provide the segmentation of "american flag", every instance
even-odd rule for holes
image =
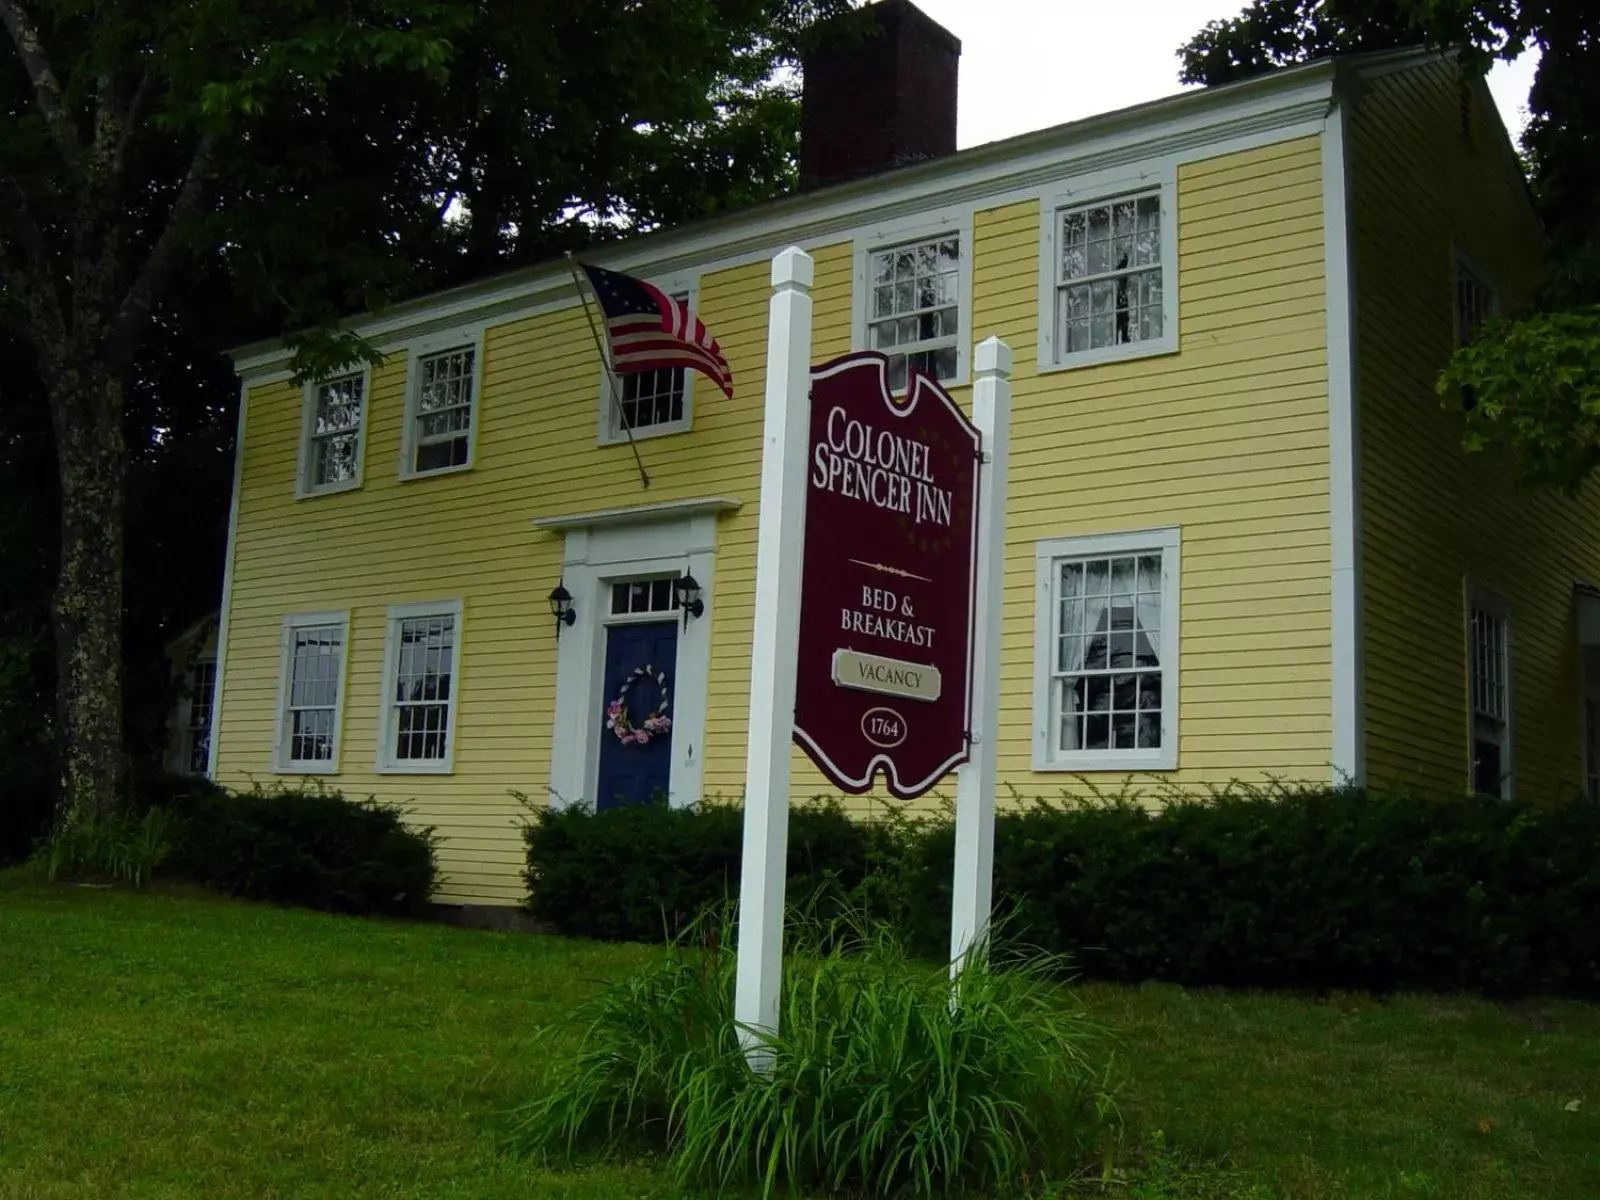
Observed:
[[[700,371],[710,377],[731,400],[733,394],[731,369],[716,340],[684,302],[671,297],[657,287],[627,275],[584,264],[583,268],[603,312],[613,369],[620,374],[679,367]]]

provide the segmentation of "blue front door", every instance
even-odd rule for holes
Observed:
[[[644,802],[669,790],[672,732],[657,733],[645,744],[623,742],[607,724],[607,710],[636,670],[649,665],[653,674],[664,674],[668,698],[675,688],[675,667],[678,627],[675,621],[657,623],[617,625],[607,628],[603,695],[599,711],[600,747],[596,805],[601,809]],[[627,704],[630,723],[636,728],[660,705],[664,689],[652,678],[639,678],[628,689]],[[675,716],[669,700],[668,716]]]

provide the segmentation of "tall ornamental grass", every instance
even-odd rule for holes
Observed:
[[[1108,1106],[1094,1029],[1057,982],[1065,966],[1054,956],[972,963],[952,986],[945,968],[911,960],[889,932],[855,923],[801,930],[782,974],[782,1030],[762,1043],[769,1070],[753,1072],[739,1043],[733,1016],[735,954],[725,921],[701,923],[673,945],[662,962],[605,992],[578,1017],[583,1029],[574,1049],[555,1052],[537,1096],[520,1112],[519,1139],[527,1149],[563,1160],[594,1151],[651,1149],[666,1154],[678,1186],[772,1194],[799,1190],[873,1196],[1028,1190],[1076,1171]]]

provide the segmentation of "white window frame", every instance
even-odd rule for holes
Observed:
[[[1035,543],[1036,607],[1034,630],[1033,744],[1032,767],[1037,772],[1130,772],[1175,770],[1178,762],[1179,734],[1178,710],[1180,645],[1181,529],[1175,526],[1105,534],[1041,539]],[[1161,602],[1162,740],[1159,748],[1055,751],[1052,719],[1056,625],[1056,567],[1062,559],[1120,556],[1154,552],[1162,554],[1162,595]]]
[[[279,682],[278,686],[273,754],[273,772],[279,774],[333,775],[339,772],[343,721],[348,683],[350,648],[348,610],[292,613],[284,617],[281,637]],[[295,761],[290,758],[292,724],[288,719],[294,635],[299,628],[334,626],[340,629],[341,649],[334,709],[331,757],[325,761]]]
[[[1475,792],[1475,773],[1473,769],[1473,746],[1476,741],[1474,683],[1476,646],[1473,628],[1473,615],[1477,610],[1504,622],[1502,671],[1505,696],[1504,729],[1501,738],[1501,798],[1511,800],[1515,793],[1515,721],[1514,626],[1511,607],[1504,597],[1469,578],[1465,583],[1464,627],[1465,639],[1467,754],[1467,788]]]
[[[1481,321],[1497,316],[1500,310],[1500,294],[1492,276],[1458,246],[1452,246],[1450,283],[1451,318],[1455,346],[1459,347],[1467,343],[1467,333],[1462,327],[1459,291],[1463,275],[1467,276],[1485,292],[1488,302]]]
[[[1131,172],[1126,168],[1084,176],[1071,181],[1071,187],[1044,193],[1040,206],[1040,248],[1038,282],[1038,371],[1045,373],[1174,353],[1179,349],[1179,296],[1176,160],[1165,160]],[[1056,353],[1060,222],[1063,211],[1100,204],[1158,191],[1161,205],[1160,214],[1163,330],[1161,338],[1104,347],[1060,356]]]
[[[460,694],[463,624],[462,601],[458,599],[394,605],[388,607],[384,665],[381,683],[376,769],[379,774],[420,775],[453,773]],[[400,760],[395,758],[393,745],[394,689],[399,663],[399,634],[401,621],[439,616],[452,616],[455,622],[450,695],[447,703],[445,756],[438,760]]]
[[[972,307],[973,209],[967,208],[924,214],[875,226],[853,237],[852,350],[868,349],[872,290],[869,266],[873,255],[907,245],[939,238],[959,238],[957,281],[958,324],[956,338],[956,372],[953,378],[940,381],[946,388],[964,386],[970,382],[970,358],[972,341]]]
[[[302,499],[359,489],[363,483],[367,433],[372,405],[372,370],[370,364],[363,363],[358,367],[335,372],[316,382],[309,382],[303,387],[302,416],[296,485],[296,497]],[[362,399],[360,420],[357,430],[355,474],[351,480],[315,486],[311,482],[312,458],[312,441],[318,392],[321,387],[331,382],[358,375],[362,378]]]
[[[484,328],[482,325],[430,336],[416,341],[409,347],[398,478],[404,480],[423,479],[469,471],[476,465],[476,446],[483,408],[484,352]],[[422,360],[438,355],[471,348],[474,355],[469,425],[467,431],[467,455],[465,463],[428,470],[417,470],[414,465],[418,440],[416,430],[419,413],[422,382]]]
[[[629,442],[628,433],[621,426],[619,406],[613,402],[611,378],[603,363],[599,371],[597,441],[602,447]],[[640,440],[689,432],[693,426],[693,409],[697,372],[683,367],[683,416],[678,420],[636,428],[632,432],[633,440]],[[699,316],[700,279],[698,271],[682,271],[677,273],[653,276],[645,280],[670,296],[686,295],[690,313]],[[604,319],[598,312],[592,312],[596,322]]]

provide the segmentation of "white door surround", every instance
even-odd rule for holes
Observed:
[[[716,602],[714,575],[717,515],[740,507],[740,501],[720,496],[536,519],[535,527],[565,536],[561,579],[571,596],[575,622],[559,631],[549,792],[552,808],[593,803],[597,793],[602,679],[612,583],[652,576],[693,575],[704,590],[705,612],[680,627],[671,709],[673,718],[669,802],[673,807],[692,806],[700,797],[709,660],[711,618]]]

